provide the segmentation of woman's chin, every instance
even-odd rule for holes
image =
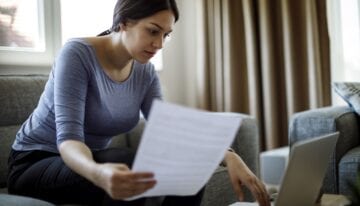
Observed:
[[[143,64],[145,64],[149,62],[150,60],[150,58],[136,58],[135,60],[140,63]]]

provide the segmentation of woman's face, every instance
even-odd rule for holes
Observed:
[[[147,63],[156,53],[156,52],[162,48],[165,40],[169,35],[172,31],[175,22],[175,18],[171,10],[163,10],[149,17],[139,20],[135,22],[130,21],[125,24],[121,26],[122,37],[122,41],[130,56],[141,63]]]

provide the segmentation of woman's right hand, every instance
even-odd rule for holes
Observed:
[[[115,163],[98,163],[94,161],[91,151],[83,142],[75,140],[66,140],[58,146],[60,154],[66,165],[79,174],[103,189],[108,193],[111,198],[119,200],[131,197],[140,194],[153,187],[156,183],[153,173],[147,172],[132,172],[125,164]]]
[[[123,164],[115,163],[106,163],[102,164],[98,164],[97,171],[95,174],[95,184],[105,190],[111,198],[118,200],[127,198],[144,193],[146,191],[151,188],[155,186],[156,182],[153,173],[149,172],[134,172],[129,169],[127,165]]]

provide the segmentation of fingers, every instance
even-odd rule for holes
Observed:
[[[114,173],[112,177],[112,181],[117,182],[134,183],[140,181],[149,180],[153,180],[154,178],[154,174],[150,172],[133,172],[129,170],[125,171],[124,170],[122,171],[118,171]]]
[[[258,202],[260,206],[270,206],[270,199],[265,186],[261,181],[257,180],[256,179],[255,183],[252,188],[251,191],[253,195],[256,199]]]
[[[234,174],[230,173],[230,179],[232,183],[234,190],[238,196],[240,201],[244,201],[244,195],[243,191],[241,187],[243,181],[246,186],[251,192],[254,197],[259,203],[260,206],[270,206],[270,199],[267,192],[265,185],[255,176],[251,175],[244,175],[243,180]]]
[[[134,196],[139,195],[145,192],[149,189],[153,188],[155,186],[156,182],[155,180],[147,180],[145,181],[133,182],[130,184],[123,185],[123,187],[114,188],[114,194],[112,198],[115,199],[122,199]]]
[[[234,188],[235,191],[238,196],[240,201],[244,201],[244,195],[243,191],[241,187],[241,184],[235,184],[238,185],[236,188]]]
[[[241,187],[241,183],[236,176],[235,176],[231,174],[229,174],[231,182],[232,183],[235,194],[237,194],[239,198],[240,201],[243,201],[244,199],[244,194]]]
[[[248,188],[249,188],[253,195],[259,203],[260,206],[270,206],[270,199],[266,190],[265,186],[252,172],[242,160],[238,155],[234,154],[232,156],[228,155],[227,159],[228,167],[228,173],[229,173],[232,184],[235,191],[238,195],[241,202],[243,199],[243,192],[241,188],[241,183],[242,183]]]
[[[254,197],[256,199],[260,206],[270,206],[270,199],[265,186],[262,182],[256,179],[248,182],[253,182],[246,186],[250,189],[250,190]],[[241,182],[237,181],[236,180],[235,178],[231,178],[231,181],[235,192],[238,196],[239,197],[239,201],[244,201],[244,195],[243,191],[241,187]]]
[[[112,198],[117,199],[122,199],[141,194],[148,190],[149,189],[155,186],[156,182],[154,178],[154,174],[149,172],[133,172],[129,171],[120,174],[116,176],[117,177],[113,179],[113,186],[114,186],[111,190],[113,193]]]
[[[152,179],[154,176],[154,174],[150,172],[132,172],[128,173],[128,174],[126,178],[128,178],[132,180],[136,181],[144,179]]]
[[[138,195],[142,193],[155,186],[156,182],[154,178],[154,174],[150,172],[133,172],[124,164],[106,163],[99,166],[99,172],[96,177],[94,182],[108,193],[111,198],[118,200],[128,198],[132,196]]]

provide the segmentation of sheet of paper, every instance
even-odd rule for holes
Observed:
[[[234,203],[228,206],[258,206],[260,205],[256,202],[236,202],[238,203]]]
[[[228,206],[259,206],[259,203],[255,202],[236,202],[238,203],[234,203]],[[271,202],[271,206],[274,206],[274,202]]]
[[[130,198],[129,200],[136,199],[140,197],[172,195],[192,195],[197,193],[206,183],[222,160],[227,149],[231,144],[241,124],[241,119],[240,115],[232,113],[216,113],[193,109],[173,104],[155,100],[152,107],[135,159],[132,170],[135,171],[149,171],[154,172],[157,183],[155,187],[140,195]]]

